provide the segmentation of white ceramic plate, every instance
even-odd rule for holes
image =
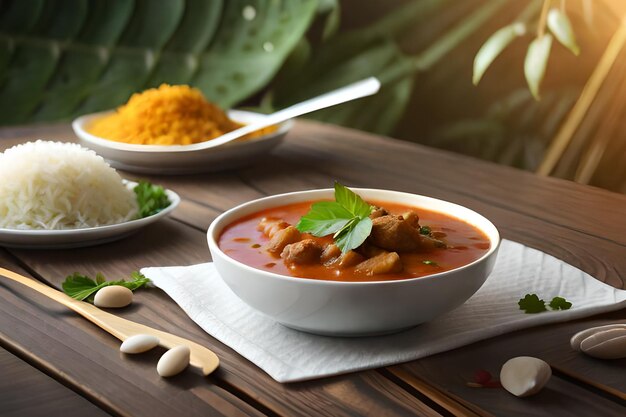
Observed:
[[[293,120],[289,120],[280,124],[275,132],[255,138],[242,141],[237,141],[218,147],[198,150],[192,145],[174,145],[170,146],[130,144],[108,140],[93,135],[85,130],[93,120],[111,113],[109,111],[80,116],[71,124],[82,145],[92,149],[107,160],[115,168],[135,172],[153,174],[185,174],[225,170],[248,165],[260,156],[267,153],[273,148],[278,145],[293,124]],[[227,113],[231,119],[244,124],[252,123],[267,116],[261,114],[236,110],[232,110]]]
[[[168,207],[156,214],[145,218],[128,221],[123,223],[89,228],[58,230],[21,230],[0,228],[0,246],[33,249],[56,249],[92,246],[121,239],[158,220],[170,214],[180,203],[180,196],[171,190],[165,190],[171,203]],[[126,181],[127,187],[131,188],[135,186],[137,182]]]

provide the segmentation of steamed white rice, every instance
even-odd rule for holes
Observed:
[[[0,154],[0,228],[17,229],[74,229],[121,223],[134,218],[138,211],[135,193],[124,185],[118,173],[93,151],[83,148],[77,144],[44,141],[40,140],[15,146]]]

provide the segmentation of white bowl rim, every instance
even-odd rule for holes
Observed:
[[[111,230],[132,224],[138,226],[144,223],[149,223],[158,218],[166,216],[176,208],[181,201],[180,196],[175,192],[169,189],[164,189],[170,201],[170,205],[157,213],[143,218],[129,220],[124,222],[99,226],[68,229],[16,229],[0,228],[0,232],[6,235],[21,236],[38,236],[42,235],[49,236],[68,236],[74,234],[81,234],[87,231],[91,232]],[[125,186],[129,188],[137,186],[138,182],[127,180],[123,180]]]
[[[198,148],[203,142],[187,145],[148,145],[132,144],[110,140],[92,134],[84,128],[85,124],[90,122],[94,119],[114,113],[115,109],[82,115],[72,122],[72,127],[75,133],[83,139],[91,144],[111,149],[123,151],[134,152],[166,153],[175,152],[187,152],[216,150],[226,146],[244,146],[247,144],[269,139],[284,134],[290,130],[294,124],[294,120],[290,119],[284,122],[278,124],[278,129],[273,132],[254,138],[239,142],[235,141],[224,145],[211,148]],[[256,116],[261,117],[266,115],[259,113],[249,111],[232,109],[227,111],[229,117],[236,121],[242,117],[251,116]]]
[[[271,200],[277,200],[290,196],[300,195],[305,196],[313,194],[329,193],[334,192],[333,188],[298,191],[267,196],[241,204],[226,211],[214,219],[207,230],[207,237],[209,248],[216,251],[230,261],[251,272],[258,273],[266,277],[291,282],[301,282],[310,285],[335,286],[402,285],[417,281],[429,281],[449,275],[468,268],[487,259],[494,254],[501,244],[501,238],[498,230],[491,221],[479,213],[462,205],[435,198],[417,194],[393,190],[349,187],[353,191],[357,193],[380,192],[380,191],[421,198],[427,200],[440,202],[472,212],[484,220],[493,230],[492,236],[486,231],[472,224],[489,238],[491,245],[489,250],[479,258],[469,263],[450,270],[419,277],[394,280],[366,281],[340,281],[288,276],[252,267],[229,256],[220,249],[215,235],[217,227],[227,216],[236,211]],[[279,203],[266,208],[280,207]],[[464,220],[451,215],[461,221]],[[236,219],[227,224],[232,224]],[[300,201],[308,201],[304,199]]]

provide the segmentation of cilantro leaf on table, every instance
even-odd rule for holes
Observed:
[[[333,235],[336,245],[345,253],[360,246],[371,233],[372,222],[369,217],[373,208],[354,192],[335,181],[335,201],[329,201],[314,203],[309,212],[300,219],[296,227],[299,231],[311,234],[318,237],[322,236]]]
[[[518,304],[521,310],[525,310],[523,311],[527,314],[533,314],[542,312],[547,311],[546,304],[544,300],[539,298],[536,294],[526,294],[524,298],[519,300]],[[567,310],[572,307],[572,303],[567,301],[565,298],[557,296],[552,299],[548,305],[553,310]]]
[[[146,285],[150,283],[150,279],[145,276],[141,273],[137,271],[134,271],[130,273],[131,281],[120,280],[124,283],[120,285],[122,285],[128,288],[133,291]]]
[[[572,303],[567,301],[565,298],[556,296],[558,297],[553,298],[549,304],[550,308],[553,310],[567,310],[571,308],[572,307]]]
[[[96,281],[87,276],[77,273],[67,276],[65,280],[62,284],[62,288],[65,293],[71,297],[80,301],[85,300],[89,302],[93,302],[93,296],[97,291],[106,286],[115,285],[123,286],[133,291],[149,283],[151,281],[140,273],[136,271],[131,273],[131,280],[127,281],[123,280],[107,281],[101,273],[96,273]]]
[[[158,213],[170,205],[171,203],[163,187],[161,186],[155,185],[147,181],[141,180],[133,189],[135,193],[139,208],[138,218],[144,218]]]
[[[75,273],[72,275],[68,276],[62,284],[62,288],[65,293],[71,297],[79,300],[83,300],[95,292],[94,288],[98,288],[101,284],[86,276]]]
[[[536,294],[526,294],[524,298],[518,301],[519,308],[527,314],[533,314],[542,312],[547,311],[544,300],[539,298]]]

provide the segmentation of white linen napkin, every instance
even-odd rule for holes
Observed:
[[[412,360],[445,351],[508,332],[537,325],[566,321],[626,307],[626,291],[616,289],[600,282],[575,267],[542,252],[514,242],[503,240],[494,270],[480,290],[462,306],[432,321],[403,332],[385,336],[352,338],[318,336],[286,328],[247,306],[223,283],[212,263],[181,267],[144,268],[140,271],[151,279],[157,287],[162,289],[203,329],[261,368],[278,382],[291,382],[380,367]],[[518,300],[528,293],[534,293],[548,302],[555,296],[561,296],[573,303],[573,308],[565,311],[550,311],[537,314],[526,314],[518,308]]]

